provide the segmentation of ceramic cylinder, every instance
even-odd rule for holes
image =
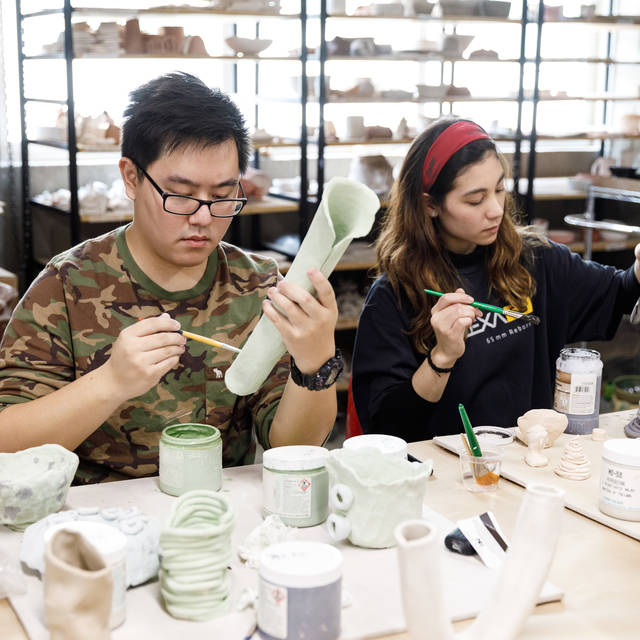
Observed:
[[[127,587],[126,570],[126,554],[127,540],[125,535],[114,527],[100,522],[84,521],[71,521],[53,525],[44,532],[44,542],[45,546],[54,533],[61,529],[65,529],[78,532],[93,546],[103,559],[106,566],[110,567],[112,572],[113,585],[111,609],[109,620],[109,625],[111,629],[118,627],[126,620],[126,591]]]
[[[179,496],[188,491],[195,490],[219,490],[222,483],[222,443],[220,431],[212,425],[189,423],[169,426],[163,430],[160,441],[159,470],[159,485],[161,490],[170,495]]]
[[[348,116],[346,119],[346,137],[349,139],[355,139],[364,138],[365,134],[364,116]]]
[[[312,446],[294,445],[292,446],[278,447],[265,451],[263,455],[263,509],[265,517],[272,514],[278,515],[285,524],[298,527],[306,527],[318,525],[326,520],[328,513],[329,475],[325,465],[327,450],[322,447]]]
[[[571,434],[588,434],[598,426],[601,382],[602,376],[602,363],[599,352],[594,350],[577,348],[566,348],[561,350],[560,354],[556,362],[556,373],[554,403],[554,409],[567,415],[568,425],[565,432]]]
[[[328,640],[337,640],[340,634],[342,555],[339,550],[330,545],[316,542],[293,541],[270,545],[260,555],[259,578],[259,594],[257,619],[260,636],[268,640],[297,640],[301,638]]]
[[[599,510],[612,517],[632,521],[640,521],[640,440],[632,439],[611,439],[603,443],[600,486]]]

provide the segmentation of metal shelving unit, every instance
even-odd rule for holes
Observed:
[[[149,9],[90,8],[72,7],[72,0],[63,0],[62,7],[22,14],[22,0],[16,0],[21,131],[22,135],[22,187],[23,201],[22,232],[23,248],[21,270],[27,285],[42,267],[42,261],[34,253],[34,207],[56,216],[57,224],[66,225],[71,247],[82,240],[82,225],[97,223],[118,224],[130,220],[132,212],[115,212],[97,217],[80,210],[78,199],[78,154],[105,152],[119,153],[119,146],[78,144],[75,127],[74,63],[87,64],[107,58],[116,64],[133,59],[201,59],[226,61],[234,65],[232,94],[237,92],[237,65],[255,65],[254,78],[257,93],[259,78],[259,66],[268,62],[295,61],[300,62],[301,92],[297,102],[301,108],[302,124],[299,138],[254,144],[253,166],[259,167],[261,150],[280,147],[300,148],[300,193],[296,196],[286,196],[270,193],[263,202],[250,203],[243,211],[242,216],[252,215],[251,242],[260,239],[260,214],[297,211],[299,215],[298,233],[303,238],[309,224],[310,204],[306,196],[308,188],[306,107],[307,101],[307,53],[306,0],[301,0],[299,14],[231,12],[191,7],[172,7]],[[72,17],[93,17],[124,18],[158,14],[168,16],[180,14],[214,16],[220,19],[255,20],[258,38],[260,21],[272,19],[292,19],[300,24],[301,52],[300,57],[251,55],[241,57],[233,55],[191,56],[140,54],[115,56],[74,56]],[[31,195],[30,162],[30,148],[33,144],[67,151],[68,177],[70,205],[68,210],[35,202]],[[66,99],[53,99],[32,97],[25,94],[25,62],[32,60],[62,60],[65,66]],[[64,52],[33,55],[25,55],[24,27],[27,20],[61,14],[64,22]],[[67,109],[67,141],[29,138],[27,127],[27,107],[29,103],[53,104]],[[259,127],[259,107],[256,100],[253,125]],[[236,224],[232,229],[232,241],[238,242]]]

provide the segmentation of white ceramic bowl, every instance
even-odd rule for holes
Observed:
[[[65,503],[67,492],[79,463],[78,455],[56,444],[48,444],[13,453],[0,453],[0,523],[15,529],[21,529],[51,513],[58,511]]]
[[[256,55],[264,50],[273,43],[271,39],[254,39],[232,36],[225,39],[226,44],[237,54],[250,55]]]
[[[460,57],[473,40],[475,36],[471,35],[455,34],[447,34],[443,36],[441,52],[446,55],[454,57]]]

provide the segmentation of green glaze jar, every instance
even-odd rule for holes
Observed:
[[[188,491],[203,489],[218,491],[222,483],[222,441],[220,431],[216,428],[207,424],[187,423],[168,426],[162,432],[159,448],[159,485],[161,490],[170,495],[179,496]]]
[[[316,446],[293,445],[273,448],[263,452],[263,509],[265,517],[272,514],[277,515],[287,525],[299,527],[308,527],[318,525],[325,521],[328,515],[328,501],[329,475],[325,463],[328,451],[322,447]]]

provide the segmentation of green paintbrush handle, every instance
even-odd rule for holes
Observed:
[[[459,412],[462,420],[469,444],[470,448],[472,452],[475,457],[482,457],[482,452],[478,442],[466,412],[464,405],[460,403],[458,406]]]
[[[501,314],[505,314],[505,310],[503,308],[492,305],[491,304],[474,301],[469,305],[483,310],[496,312]],[[440,297],[444,295],[443,293],[427,289],[424,289],[424,291],[432,295]]]

